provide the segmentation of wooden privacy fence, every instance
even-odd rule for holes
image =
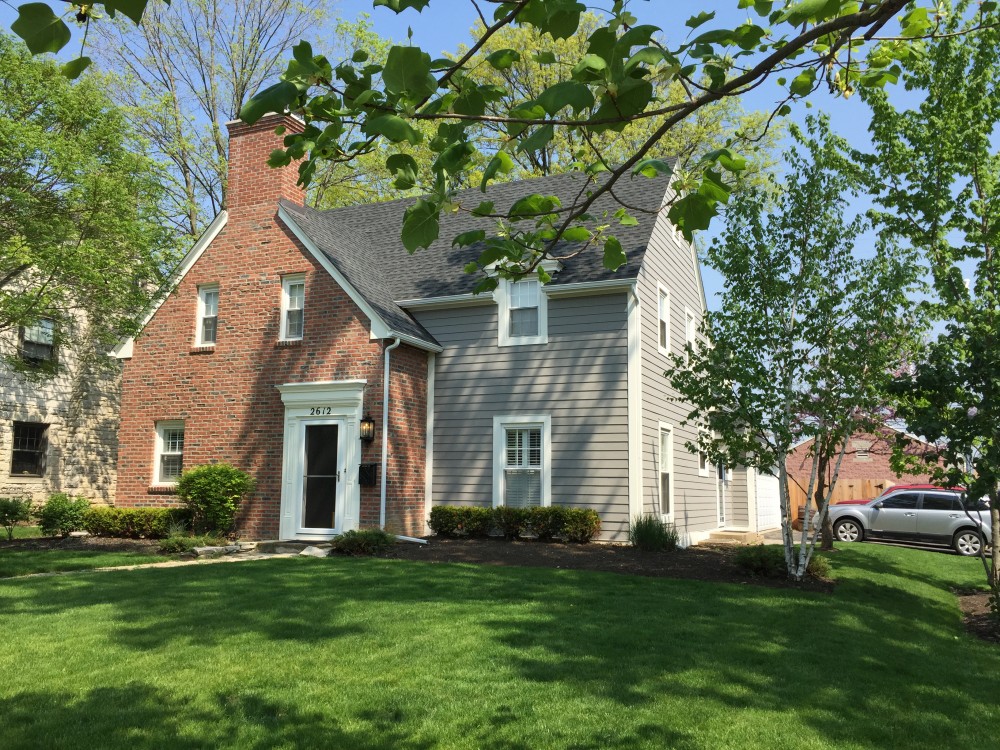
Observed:
[[[831,498],[831,505],[848,500],[871,499],[882,493],[885,489],[898,483],[897,479],[856,479],[852,480],[839,480]],[[795,509],[795,519],[802,518],[806,504],[806,492],[793,481],[789,481],[790,506]]]

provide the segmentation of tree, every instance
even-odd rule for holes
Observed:
[[[137,319],[164,280],[164,270],[176,257],[173,236],[162,224],[160,170],[134,142],[124,117],[107,99],[98,80],[86,77],[74,84],[61,75],[56,65],[30,57],[22,45],[0,34],[0,331],[6,347],[17,341],[17,328],[29,328],[47,320],[45,333],[63,337],[63,345],[92,344],[101,349],[136,331]],[[88,334],[75,342],[69,332],[76,328],[81,311],[89,321]]]
[[[225,123],[236,118],[243,102],[279,73],[289,46],[308,30],[314,30],[326,14],[326,0],[185,0],[171,5],[151,3],[139,26],[127,20],[94,24],[91,40],[98,66],[115,74],[109,80],[109,93],[124,108],[136,132],[149,144],[154,155],[168,165],[166,184],[174,227],[192,237],[198,237],[216,214],[226,206],[228,140]]]
[[[827,121],[810,119],[808,134],[792,128],[797,145],[787,156],[789,170],[783,182],[745,190],[726,210],[724,234],[707,251],[706,262],[724,276],[726,284],[719,311],[706,313],[701,333],[712,343],[673,357],[673,367],[667,374],[683,401],[693,405],[685,421],[701,428],[699,441],[688,448],[705,452],[716,464],[748,466],[779,477],[783,538],[789,576],[799,579],[805,574],[817,540],[817,524],[804,523],[796,553],[785,460],[797,444],[815,438],[805,518],[824,519],[850,436],[860,429],[873,429],[886,405],[888,388],[902,352],[909,351],[914,325],[905,312],[918,275],[913,255],[883,241],[874,258],[858,258],[853,247],[867,223],[861,218],[846,219],[848,201],[862,187],[862,171],[842,155],[847,145],[829,132]],[[833,464],[831,480],[820,495],[816,490],[827,464]]]
[[[907,85],[926,94],[918,108],[898,112],[884,95],[866,96],[872,107],[874,153],[870,158],[882,232],[904,239],[923,254],[929,264],[935,295],[926,306],[945,329],[897,381],[898,410],[912,431],[939,444],[943,465],[932,463],[928,466],[938,479],[952,486],[966,486],[970,499],[990,498],[992,562],[982,553],[995,609],[1000,616],[1000,457],[1000,277],[1000,155],[992,143],[1000,116],[1000,33],[995,27],[967,38],[966,2],[959,2],[944,28],[948,35],[932,43],[926,55],[909,61],[904,74]]]
[[[664,137],[712,103],[742,94],[772,76],[787,85],[787,102],[805,97],[824,84],[847,97],[859,87],[881,87],[898,79],[900,61],[920,52],[924,37],[933,37],[941,21],[931,0],[867,0],[858,4],[833,0],[733,0],[747,12],[747,21],[734,28],[710,28],[713,13],[702,12],[688,19],[669,45],[658,41],[659,27],[643,22],[631,12],[646,10],[644,3],[614,0],[581,56],[535,99],[519,98],[502,116],[487,114],[488,103],[499,101],[505,92],[470,75],[470,66],[492,37],[508,26],[531,27],[558,40],[575,35],[587,6],[575,0],[511,0],[496,3],[492,21],[481,15],[483,30],[473,45],[456,59],[435,59],[417,46],[392,46],[383,65],[371,62],[362,48],[343,61],[332,61],[304,42],[297,45],[281,80],[257,93],[239,112],[244,122],[255,122],[268,111],[294,111],[308,122],[304,133],[285,136],[285,153],[272,155],[273,167],[299,160],[300,181],[308,185],[323,160],[344,163],[377,150],[377,143],[418,145],[423,139],[418,123],[431,123],[436,131],[429,144],[436,157],[426,169],[402,149],[385,158],[397,190],[417,190],[424,195],[404,209],[401,243],[412,252],[436,240],[443,210],[465,210],[496,219],[496,232],[463,234],[457,244],[473,244],[482,251],[472,271],[495,263],[498,275],[516,277],[536,271],[545,280],[541,260],[602,248],[605,266],[617,269],[626,258],[612,230],[615,223],[633,221],[626,210],[607,217],[590,215],[591,206],[620,180],[675,171],[671,165],[651,155]],[[537,152],[552,141],[557,131],[577,134],[586,147],[579,164],[594,180],[568,205],[539,194],[528,194],[509,207],[456,205],[453,194],[465,171],[485,160],[482,185],[514,168],[512,154]],[[706,227],[731,193],[733,176],[746,168],[739,138],[728,147],[703,153],[688,170],[676,170],[670,218],[688,237]],[[22,5],[15,27],[35,52],[59,50],[72,34],[45,3]],[[602,133],[623,131],[631,122],[663,118],[619,165],[606,164],[590,141]],[[489,54],[487,64],[500,71],[527,57],[541,67],[553,64],[550,56],[506,49]],[[148,0],[111,1],[81,8],[82,21],[89,27],[95,6],[122,12],[138,23]],[[396,13],[429,9],[431,0],[372,0]],[[507,138],[499,150],[475,135],[485,121],[501,126]],[[684,88],[684,100],[671,103],[655,98],[656,84],[675,81]],[[997,3],[984,1],[977,10],[975,28],[997,22]],[[487,290],[498,282],[495,275],[483,279],[478,288]],[[788,113],[788,103],[780,103],[773,114]],[[349,140],[356,125],[366,137]],[[434,10],[448,8],[444,0],[435,0]]]

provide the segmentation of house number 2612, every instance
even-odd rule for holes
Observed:
[[[332,415],[332,407],[327,406],[325,407],[310,407],[310,412],[309,412],[311,416],[315,416]]]

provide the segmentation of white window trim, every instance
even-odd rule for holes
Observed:
[[[297,341],[304,339],[304,323],[305,317],[304,313],[305,303],[305,273],[287,275],[282,277],[282,285],[280,315],[280,341]],[[289,337],[287,333],[287,313],[289,309],[289,288],[291,285],[303,283],[303,335],[295,337]]]
[[[657,323],[656,328],[657,349],[662,355],[669,356],[671,352],[671,340],[672,336],[671,325],[671,310],[672,304],[670,290],[665,287],[661,284],[657,282],[656,311],[657,315],[656,319]],[[660,340],[660,322],[665,319],[661,316],[660,301],[662,295],[666,296],[667,307],[665,320],[666,324],[666,347],[662,346]]]
[[[667,431],[670,435],[667,450],[666,469],[670,476],[669,501],[670,514],[659,514],[666,523],[672,523],[676,512],[675,501],[675,492],[676,476],[674,468],[674,429],[671,424],[659,421],[658,426],[656,447],[657,453],[657,473],[656,477],[657,489],[658,511],[662,509],[662,502],[660,495],[662,485],[663,461],[661,450],[662,432]]]
[[[157,421],[155,425],[156,434],[152,472],[152,479],[151,486],[164,487],[171,487],[177,484],[177,480],[167,481],[160,480],[160,470],[161,458],[164,454],[164,434],[166,430],[180,428],[185,430],[185,446],[186,448],[187,438],[184,420],[167,420],[165,421]],[[183,457],[184,453],[182,450],[182,471],[183,469]]]
[[[495,293],[495,298],[498,305],[498,347],[529,345],[548,344],[548,329],[547,322],[548,318],[547,305],[548,299],[545,286],[539,283],[538,328],[538,334],[534,336],[511,336],[509,330],[510,302],[510,288],[512,281],[505,279],[501,279]]]
[[[208,292],[219,292],[219,283],[200,285],[197,287],[198,295],[195,339],[197,347],[214,347],[216,342],[207,342],[203,340],[203,322],[205,315],[205,297]],[[218,337],[218,305],[221,300],[221,294],[217,298],[216,323],[216,341]]]
[[[493,507],[501,507],[503,503],[503,478],[506,461],[506,444],[504,432],[506,427],[540,427],[542,432],[541,507],[551,506],[551,415],[495,415],[493,419]]]
[[[698,475],[702,477],[710,477],[712,472],[712,465],[707,456],[700,448],[697,454],[698,464]],[[702,427],[699,431],[699,440],[704,436],[708,434],[707,430]],[[703,469],[700,462],[703,455],[705,458],[705,466]]]

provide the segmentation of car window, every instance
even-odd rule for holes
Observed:
[[[974,500],[970,498],[965,498],[965,507],[971,511],[989,511],[989,502],[987,498],[981,498],[977,500]]]
[[[901,492],[890,495],[882,500],[882,507],[886,509],[916,509],[919,495],[917,493]]]
[[[961,509],[958,498],[953,495],[944,493],[936,494],[925,493],[923,497],[923,502],[922,509],[927,510],[950,511],[957,511]]]

